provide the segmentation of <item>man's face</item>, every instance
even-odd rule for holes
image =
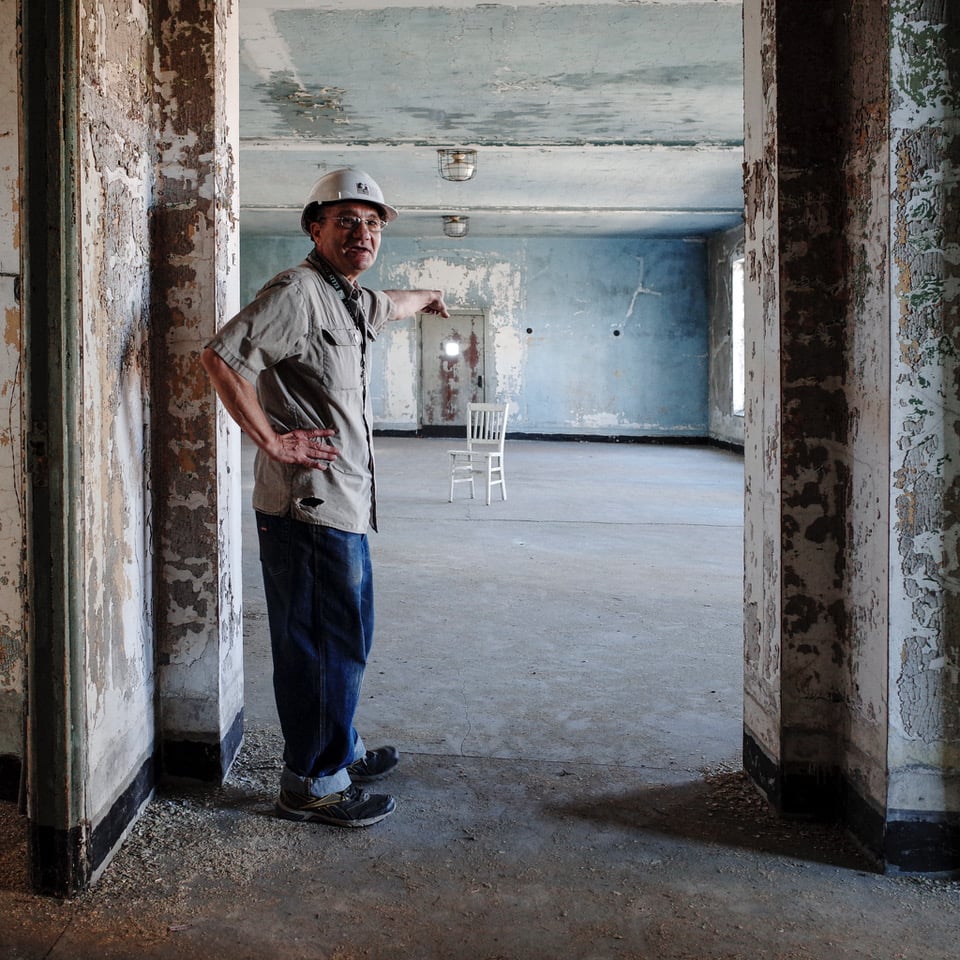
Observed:
[[[363,202],[346,201],[341,203],[326,205],[321,209],[323,219],[310,224],[310,233],[318,253],[346,278],[353,281],[365,270],[372,266],[376,259],[381,237],[380,233],[372,231],[366,223],[371,220],[380,221],[380,211],[376,206]],[[337,218],[347,218],[360,221],[357,225],[344,229]]]

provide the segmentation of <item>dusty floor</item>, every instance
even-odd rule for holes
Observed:
[[[741,462],[730,452],[686,447],[515,442],[510,450],[507,503],[447,502],[443,473],[447,441],[381,440],[382,530],[373,542],[378,583],[378,640],[365,688],[359,725],[370,743],[395,742],[403,753],[402,766],[385,785],[400,801],[397,814],[370,830],[346,831],[288,823],[272,817],[280,746],[272,705],[263,611],[253,550],[248,550],[246,610],[247,732],[243,751],[223,788],[165,791],[155,799],[97,886],[71,903],[33,896],[26,883],[24,825],[12,805],[0,805],[0,943],[2,960],[222,957],[278,960],[616,958],[953,960],[960,952],[960,883],[884,876],[832,829],[776,821],[739,771]]]

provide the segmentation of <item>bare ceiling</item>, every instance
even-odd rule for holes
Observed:
[[[288,235],[297,231],[300,207],[314,181],[330,169],[353,164],[370,172],[402,215],[390,232],[412,237],[440,237],[442,214],[468,214],[471,236],[701,236],[739,223],[742,215],[742,0],[651,0],[487,3],[447,0],[441,6],[418,0],[345,0],[337,4],[303,0],[240,0],[241,221],[244,231]],[[444,181],[437,172],[438,147],[473,146],[479,153],[475,179],[461,184]]]

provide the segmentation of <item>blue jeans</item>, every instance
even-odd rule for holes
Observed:
[[[353,723],[367,660],[372,646],[374,619],[372,571],[367,536],[256,512],[272,649],[276,703],[285,745],[281,788],[317,797],[347,789],[351,782],[345,767],[365,754],[365,747]]]

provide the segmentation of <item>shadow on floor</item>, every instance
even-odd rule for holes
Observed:
[[[855,845],[842,830],[832,825],[785,820],[777,817],[743,771],[731,771],[706,776],[701,780],[675,785],[650,787],[632,793],[601,796],[590,802],[548,808],[549,815],[561,818],[575,817],[598,828],[611,825],[637,833],[655,833],[681,840],[855,870],[875,871],[876,863]]]

